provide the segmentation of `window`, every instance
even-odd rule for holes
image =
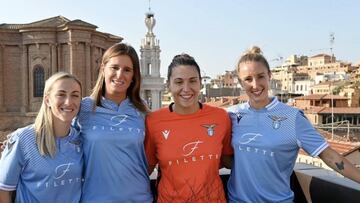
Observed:
[[[146,75],[151,75],[152,73],[152,64],[150,63],[147,64]]]
[[[37,66],[34,68],[33,75],[33,96],[36,97],[41,97],[43,96],[43,92],[45,83],[45,77],[44,70],[41,66]]]

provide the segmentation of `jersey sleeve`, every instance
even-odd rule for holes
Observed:
[[[150,125],[151,125],[149,120],[150,120],[149,116],[146,116],[145,121],[145,126],[146,130],[144,143],[145,151],[149,166],[155,166],[158,162],[157,158],[156,157],[156,147],[155,143],[154,136],[152,133]]]
[[[296,135],[299,147],[300,147],[305,150],[308,154],[314,157],[317,156],[325,149],[329,146],[326,140],[318,132],[312,125],[308,119],[306,117],[302,111],[299,111],[296,117],[296,123],[295,127],[296,129]]]
[[[230,116],[229,114],[225,112],[225,123],[226,131],[225,129],[226,134],[224,136],[223,143],[223,147],[222,154],[225,155],[232,155],[233,153],[233,149],[231,145],[232,134],[231,136],[232,129],[231,125]]]
[[[8,191],[12,191],[16,190],[16,187],[19,180],[20,174],[22,170],[22,166],[24,165],[24,159],[23,152],[20,141],[20,138],[16,132],[14,132],[9,138],[6,146],[2,154],[0,161],[0,189],[3,190]]]

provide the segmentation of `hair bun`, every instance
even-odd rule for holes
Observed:
[[[247,52],[246,54],[262,54],[262,53],[261,49],[257,46],[252,46]]]

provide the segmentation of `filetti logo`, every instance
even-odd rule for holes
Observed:
[[[200,146],[201,146],[205,143],[203,141],[197,140],[197,141],[186,143],[182,148],[183,153],[181,158],[176,159],[167,161],[169,166],[175,165],[180,166],[180,165],[193,163],[201,161],[210,161],[208,160],[214,161],[218,161],[220,157],[219,154],[215,153],[208,152],[204,153],[196,153],[194,152],[199,152]],[[204,149],[206,148],[201,148]]]
[[[258,144],[261,143],[261,138],[264,136],[258,133],[246,133],[242,135],[238,141],[238,150],[244,153],[252,153],[264,156],[274,157],[275,156],[275,152],[268,149],[257,147],[256,145],[252,145],[253,142],[257,142]]]
[[[119,125],[127,121],[128,116],[126,115],[115,115],[117,116],[113,116],[111,119],[111,121],[115,123],[116,124],[111,125],[114,127]]]
[[[56,167],[55,169],[55,173],[54,177],[55,179],[59,179],[63,177],[66,173],[70,171],[70,166],[74,164],[75,163],[66,163],[68,164],[63,164]]]
[[[72,170],[74,163],[70,162],[69,163],[61,164],[54,168],[54,174],[52,177],[48,177],[46,181],[40,181],[37,183],[37,187],[40,188],[48,189],[52,188],[63,187],[74,184],[80,184],[85,180],[80,177],[72,177]]]
[[[241,136],[241,141],[240,139],[239,144],[247,144],[251,142],[256,140],[257,137],[262,137],[262,135],[257,133],[246,133]]]
[[[193,142],[191,142],[183,146],[183,151],[186,153],[182,155],[187,156],[188,156],[192,154],[195,150],[196,149],[200,148],[198,146],[198,145],[203,143],[203,141],[198,141],[200,140]]]

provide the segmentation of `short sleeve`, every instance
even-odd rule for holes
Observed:
[[[296,117],[296,135],[299,147],[300,147],[305,150],[308,154],[314,157],[317,156],[325,149],[329,146],[327,142],[324,138],[324,137],[320,135],[305,116],[303,112],[301,111],[300,110]]]
[[[15,131],[10,137],[0,159],[0,188],[1,190],[10,191],[16,190],[16,187],[19,180],[20,174],[22,170],[22,166],[24,165],[24,158],[22,149],[19,136]]]
[[[226,131],[225,129],[226,134],[224,135],[223,144],[222,154],[225,155],[232,155],[233,153],[233,149],[231,145],[231,141],[232,137],[231,133],[232,131],[231,125],[230,116],[229,114],[225,112],[225,123]]]
[[[146,116],[145,120],[145,124],[146,130],[144,144],[145,151],[149,166],[155,166],[158,162],[157,158],[156,157],[156,147],[154,139],[150,129],[149,118],[149,116]]]

